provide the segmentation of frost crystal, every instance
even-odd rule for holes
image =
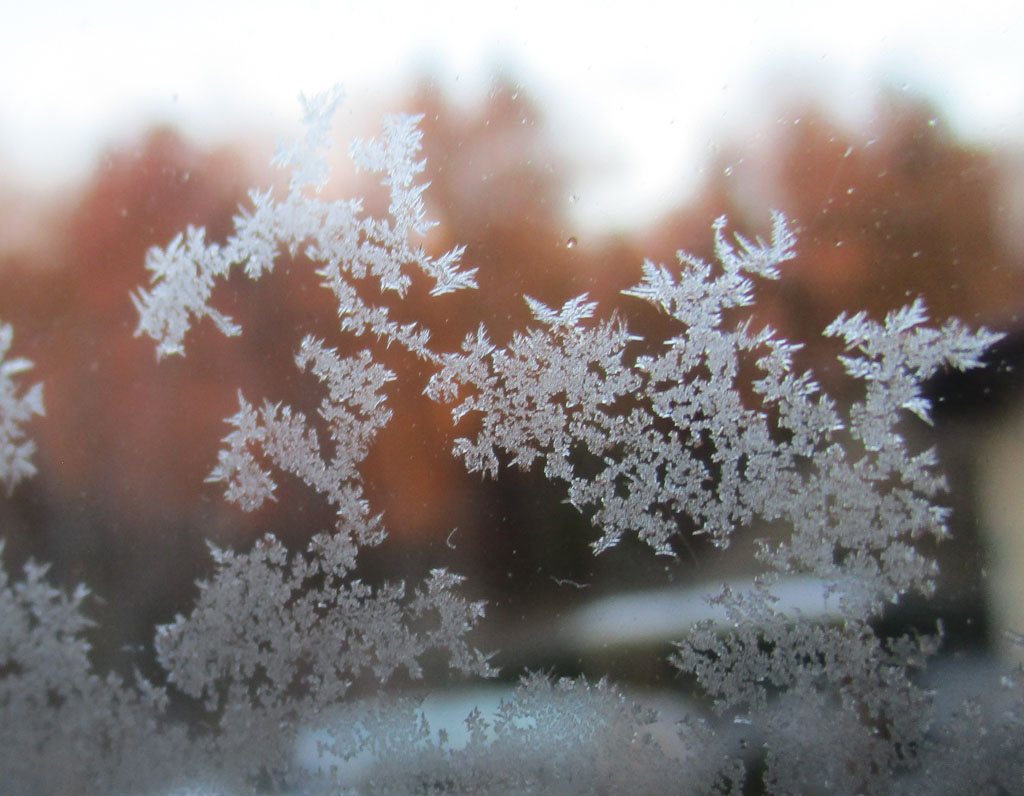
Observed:
[[[13,331],[10,325],[3,323],[0,327],[0,478],[10,490],[20,481],[36,472],[31,460],[36,445],[27,438],[23,426],[35,415],[43,415],[42,384],[36,384],[24,392],[20,391],[14,377],[34,367],[31,361],[23,358],[6,359],[13,340]]]
[[[0,764],[6,793],[161,793],[176,792],[414,793],[435,792],[560,793],[883,793],[897,787],[928,793],[985,781],[995,793],[1020,789],[1021,678],[1004,680],[1015,700],[996,721],[968,703],[949,732],[931,733],[932,699],[915,678],[938,648],[938,637],[882,637],[874,627],[887,604],[934,589],[936,568],[917,543],[947,535],[936,454],[907,444],[904,424],[931,418],[920,384],[942,367],[974,368],[997,335],[951,323],[932,329],[920,300],[876,323],[862,314],[838,317],[824,332],[846,346],[839,360],[862,392],[842,405],[793,364],[796,346],[746,317],[759,279],[779,279],[781,265],[795,256],[796,240],[782,214],[773,216],[769,241],[726,236],[724,217],[714,223],[715,263],[680,252],[676,268],[645,262],[640,282],[624,293],[663,312],[676,329],[670,338],[644,341],[582,294],[555,309],[527,296],[536,325],[498,346],[482,326],[453,353],[434,352],[425,326],[397,322],[367,294],[404,296],[415,278],[427,278],[432,296],[476,287],[475,271],[460,269],[461,246],[434,259],[417,242],[426,231],[417,117],[387,117],[381,139],[352,143],[355,165],[380,174],[391,197],[387,219],[367,217],[359,200],[318,200],[330,174],[324,155],[340,93],[303,99],[307,136],[274,158],[292,172],[287,196],[256,192],[223,245],[193,227],[146,257],[152,285],[132,297],[159,355],[180,353],[192,322],[208,317],[227,336],[242,329],[210,304],[214,286],[237,265],[253,280],[272,269],[282,251],[305,253],[338,303],[340,332],[400,346],[435,368],[425,393],[451,406],[455,421],[476,420],[475,434],[458,439],[454,451],[470,470],[498,478],[504,464],[540,469],[595,526],[597,554],[632,534],[665,556],[694,528],[723,548],[743,534],[758,534],[758,574],[746,589],[724,589],[709,598],[726,622],[699,621],[678,644],[672,663],[696,681],[719,717],[694,714],[678,725],[673,748],[653,740],[654,715],[608,684],[529,675],[489,714],[474,708],[464,720],[464,743],[430,723],[415,697],[350,699],[351,684],[367,674],[381,684],[400,670],[417,679],[425,656],[440,652],[457,672],[489,677],[495,671],[465,637],[483,618],[483,605],[460,596],[461,576],[435,568],[418,585],[365,583],[356,577],[359,550],[384,542],[384,519],[371,513],[359,468],[391,414],[386,388],[397,377],[367,350],[348,356],[310,336],[299,342],[295,362],[325,389],[316,419],[271,399],[255,405],[242,397],[210,480],[224,484],[226,498],[251,511],[276,494],[275,470],[302,479],[335,509],[336,524],[296,553],[268,536],[243,553],[210,546],[216,568],[191,612],[158,629],[155,645],[166,683],[95,675],[88,662],[82,587],[68,597],[47,583],[45,568],[30,563],[17,583],[0,571]],[[20,396],[11,377],[29,367],[23,359],[0,366],[0,477],[10,486],[33,472],[22,424],[43,409],[38,385]],[[825,620],[785,609],[779,596],[786,578],[820,584],[822,601],[836,607]],[[202,716],[186,731],[167,707],[185,696]],[[318,737],[314,766],[297,760],[297,749]],[[12,340],[7,326],[0,328],[0,359]],[[979,742],[986,733],[999,733],[1000,746]]]
[[[464,249],[460,246],[435,259],[409,240],[412,234],[422,236],[434,225],[426,219],[421,196],[424,186],[414,184],[425,163],[413,160],[420,149],[421,134],[416,127],[419,117],[400,115],[386,117],[382,140],[354,141],[349,152],[357,168],[383,174],[382,183],[390,190],[389,220],[363,216],[361,200],[322,201],[305,195],[305,188],[323,188],[329,172],[324,151],[330,146],[329,123],[343,96],[338,89],[303,101],[307,134],[303,140],[280,150],[273,160],[277,165],[294,167],[289,192],[282,202],[275,201],[270,192],[249,194],[253,207],[235,218],[235,234],[222,246],[206,242],[204,229],[192,228],[175,238],[166,249],[150,249],[146,262],[154,286],[132,296],[141,317],[137,334],[146,334],[158,341],[158,355],[184,353],[184,338],[194,318],[209,317],[226,336],[241,334],[240,326],[209,305],[215,280],[224,278],[235,264],[253,279],[272,269],[282,247],[293,253],[301,249],[311,260],[323,266],[316,272],[337,296],[343,329],[362,332],[367,324],[373,332],[411,341],[413,332],[386,320],[386,308],[367,306],[356,294],[352,281],[375,276],[381,290],[403,295],[412,282],[407,270],[413,265],[433,280],[433,296],[475,286],[474,271],[457,268]]]

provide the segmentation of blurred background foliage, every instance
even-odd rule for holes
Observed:
[[[250,142],[204,150],[167,127],[153,127],[135,142],[107,150],[84,185],[51,201],[31,202],[0,183],[0,317],[15,327],[15,352],[36,362],[33,378],[44,381],[47,416],[34,424],[39,474],[0,505],[6,566],[13,571],[29,556],[52,563],[55,579],[66,586],[85,581],[93,590],[97,664],[124,668],[151,645],[153,626],[186,609],[196,592],[194,582],[212,569],[204,541],[240,546],[271,531],[295,548],[331,523],[329,509],[307,488],[282,476],[277,501],[250,516],[225,503],[216,486],[205,482],[241,390],[249,401],[286,401],[312,414],[321,396],[316,380],[295,370],[291,359],[304,333],[318,334],[337,347],[371,348],[400,375],[389,390],[394,416],[364,467],[368,497],[384,517],[391,539],[364,559],[365,579],[412,577],[440,563],[468,576],[469,591],[488,600],[497,631],[480,645],[505,649],[498,664],[534,663],[587,671],[591,661],[544,659],[545,624],[585,598],[629,588],[708,581],[729,571],[728,557],[693,539],[680,545],[678,561],[660,559],[631,542],[595,560],[586,548],[595,533],[537,473],[506,472],[496,483],[467,475],[449,452],[456,435],[447,410],[421,395],[429,375],[420,364],[367,340],[345,340],[337,330],[335,308],[302,256],[281,255],[275,273],[255,284],[239,277],[218,288],[218,301],[246,330],[241,338],[225,339],[205,325],[187,341],[188,356],[156,362],[151,341],[133,337],[137,319],[129,293],[146,280],[145,253],[191,225],[205,226],[211,240],[226,238],[247,190],[282,178],[263,163],[268,151]],[[702,168],[702,187],[684,204],[665,208],[644,227],[602,235],[576,228],[572,187],[589,167],[563,142],[548,140],[540,105],[511,80],[497,80],[480,104],[454,103],[428,80],[388,106],[423,115],[428,215],[439,222],[426,241],[433,253],[464,243],[466,265],[479,269],[480,290],[432,300],[419,285],[393,311],[432,329],[435,350],[452,350],[483,321],[496,343],[531,325],[523,294],[556,306],[583,291],[653,341],[669,330],[647,307],[617,294],[637,281],[644,258],[671,265],[678,248],[711,259],[711,221],[726,213],[731,231],[766,233],[770,209],[784,211],[798,231],[798,256],[778,283],[760,285],[754,319],[805,345],[798,362],[841,398],[845,386],[834,349],[819,333],[839,312],[865,310],[877,317],[922,295],[936,320],[952,317],[1013,333],[1024,301],[1023,149],[959,141],[929,99],[882,86],[862,126],[835,119],[815,96],[780,98],[757,122],[721,133]],[[950,470],[957,540],[943,548],[945,603],[952,643],[986,645],[985,548],[979,540],[969,441],[940,423],[945,468]],[[337,129],[339,177],[326,190],[331,196],[366,196],[369,210],[387,209],[380,187],[344,169],[348,119]],[[956,386],[962,409],[950,423],[972,417],[972,391],[993,389],[969,385]]]

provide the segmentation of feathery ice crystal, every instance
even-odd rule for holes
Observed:
[[[348,699],[350,682],[367,672],[383,684],[399,669],[418,677],[424,654],[440,649],[457,672],[486,677],[496,673],[466,636],[483,619],[484,607],[459,595],[460,576],[438,568],[413,587],[397,582],[371,588],[355,576],[360,549],[382,543],[386,529],[364,496],[360,465],[391,415],[386,387],[397,377],[367,350],[346,356],[315,337],[297,341],[296,365],[317,377],[325,391],[316,420],[268,399],[256,406],[243,396],[210,479],[224,484],[226,498],[252,511],[275,493],[274,470],[301,478],[336,510],[336,526],[294,553],[270,536],[243,553],[213,548],[216,570],[190,613],[157,630],[156,647],[166,683],[98,676],[89,667],[82,588],[69,597],[47,585],[45,567],[29,563],[21,581],[0,574],[0,764],[7,793],[232,793],[260,789],[300,793],[740,793],[754,776],[772,793],[881,793],[895,786],[935,794],[965,781],[994,793],[1020,789],[1023,715],[1018,680],[1007,678],[1010,708],[994,718],[968,704],[950,732],[931,731],[932,698],[914,679],[938,645],[937,637],[881,638],[872,627],[886,605],[914,592],[930,594],[937,571],[917,542],[947,535],[945,511],[934,502],[943,485],[933,450],[912,451],[898,428],[911,416],[930,421],[921,383],[943,367],[974,368],[997,335],[953,322],[933,329],[920,300],[876,322],[861,314],[837,318],[823,333],[843,341],[845,372],[863,387],[860,399],[842,407],[792,364],[796,345],[737,316],[755,303],[756,280],[781,278],[780,266],[795,255],[797,242],[782,214],[773,215],[769,242],[726,236],[724,218],[714,222],[715,263],[680,253],[677,268],[647,263],[626,299],[647,302],[669,317],[677,331],[639,353],[638,338],[615,316],[603,321],[585,294],[555,309],[527,297],[536,324],[501,347],[481,327],[454,353],[435,351],[425,325],[393,321],[383,297],[401,300],[415,279],[428,279],[432,296],[476,287],[475,270],[462,268],[463,247],[432,258],[418,241],[430,228],[423,205],[417,117],[387,116],[380,140],[354,141],[349,151],[356,167],[380,174],[391,199],[386,219],[368,216],[361,201],[317,198],[329,176],[326,153],[339,90],[303,100],[307,135],[273,160],[292,172],[286,196],[254,191],[225,243],[208,242],[204,230],[191,228],[146,256],[152,285],[133,296],[140,315],[139,332],[155,339],[158,355],[183,354],[192,323],[207,317],[227,336],[243,330],[211,304],[214,285],[236,267],[254,280],[273,269],[281,252],[304,252],[337,300],[340,333],[403,347],[433,369],[425,399],[451,404],[455,422],[475,416],[475,435],[457,439],[454,452],[469,470],[500,478],[502,463],[541,468],[595,528],[597,554],[631,534],[668,556],[686,521],[724,547],[740,528],[782,527],[757,547],[761,574],[744,590],[726,589],[708,598],[727,613],[729,624],[699,623],[678,645],[673,664],[695,677],[720,717],[693,715],[677,726],[678,744],[662,747],[649,734],[656,717],[608,684],[528,675],[492,715],[471,711],[463,744],[427,723],[416,702],[402,698]],[[38,385],[20,395],[13,379],[30,364],[17,358],[0,366],[0,477],[10,486],[33,472],[23,424],[43,409]],[[827,621],[791,612],[778,600],[777,587],[794,576],[812,579],[834,610]],[[167,707],[182,694],[201,702],[207,718],[201,728],[180,726]],[[319,731],[319,766],[301,764],[295,751],[314,729]],[[343,761],[368,757],[377,763],[357,776]],[[12,332],[0,327],[0,356],[6,356]]]

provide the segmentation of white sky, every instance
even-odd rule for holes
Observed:
[[[0,167],[17,179],[46,186],[87,174],[103,144],[124,139],[155,121],[171,121],[201,140],[226,138],[236,131],[293,129],[299,91],[313,92],[343,82],[355,107],[375,96],[392,96],[425,66],[451,92],[480,93],[495,72],[510,74],[546,105],[551,131],[572,150],[601,164],[601,172],[576,190],[580,209],[595,223],[632,220],[658,202],[686,195],[715,132],[751,113],[772,77],[797,74],[814,82],[853,116],[882,79],[939,100],[958,129],[974,137],[1019,138],[1024,131],[1024,2],[901,2],[894,0],[761,2],[633,0],[629,2],[525,0],[508,4],[422,0],[407,3],[294,0],[290,2],[190,0],[154,3],[137,0],[7,0],[0,32]]]

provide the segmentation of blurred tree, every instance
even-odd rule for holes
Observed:
[[[709,181],[694,202],[669,213],[647,237],[647,249],[666,259],[681,239],[707,251],[707,242],[700,243],[699,221],[727,213],[733,226],[745,229],[764,229],[764,208],[777,207],[794,220],[800,237],[799,258],[786,266],[785,279],[767,289],[758,312],[786,335],[810,343],[805,359],[828,380],[832,364],[821,331],[839,312],[865,310],[875,318],[922,295],[934,319],[956,316],[970,323],[983,323],[1003,328],[1011,327],[1024,301],[1024,270],[1014,255],[1015,245],[1003,235],[1008,209],[1006,180],[1013,177],[1012,152],[974,146],[957,138],[934,105],[899,91],[882,91],[863,130],[844,127],[812,100],[780,112],[773,122],[733,133],[734,143],[724,147],[708,169]]]
[[[294,544],[331,523],[327,507],[300,483],[282,483],[280,502],[243,517],[205,482],[240,389],[251,399],[264,396],[316,412],[316,381],[294,371],[290,358],[305,332],[357,350],[376,341],[339,339],[333,303],[302,256],[282,254],[275,274],[256,283],[239,278],[220,288],[227,311],[251,333],[238,341],[198,331],[187,359],[154,364],[151,346],[130,336],[138,320],[128,294],[140,281],[146,251],[190,224],[205,226],[211,239],[224,239],[247,185],[264,183],[237,150],[200,151],[169,129],[155,129],[134,146],[108,153],[43,247],[0,252],[0,318],[15,325],[17,353],[33,359],[46,390],[47,418],[38,424],[40,476],[17,496],[5,529],[11,563],[30,552],[55,564],[55,573],[67,582],[87,581],[101,594],[125,595],[104,605],[103,625],[146,643],[152,622],[168,620],[206,560],[202,539],[229,540],[271,531]],[[426,81],[401,106],[423,114],[428,216],[439,221],[426,243],[434,253],[465,243],[465,265],[478,268],[479,290],[429,300],[420,284],[392,308],[397,318],[422,319],[434,332],[434,350],[452,350],[483,321],[498,344],[531,324],[523,293],[555,306],[585,290],[608,307],[619,290],[636,283],[645,257],[670,265],[678,248],[709,256],[709,221],[725,212],[733,229],[766,230],[769,208],[780,208],[798,225],[800,254],[779,285],[764,286],[756,315],[794,339],[813,341],[802,360],[826,382],[836,382],[837,368],[820,330],[842,310],[868,309],[875,317],[923,294],[934,317],[954,316],[1003,328],[1022,300],[1022,275],[1000,233],[1002,155],[974,148],[956,139],[935,109],[895,92],[881,96],[869,131],[850,131],[811,103],[721,150],[696,201],[671,211],[635,239],[577,240],[568,217],[568,199],[577,164],[547,136],[539,107],[510,81],[498,81],[478,107],[459,108]],[[540,479],[513,473],[496,485],[468,476],[448,452],[456,435],[446,410],[421,396],[429,372],[407,354],[385,352],[400,378],[390,391],[395,416],[365,464],[368,494],[393,536],[389,571],[420,567],[424,556],[473,573],[499,602],[513,594],[549,605],[555,578],[588,579],[596,562],[582,552],[593,533]],[[617,301],[634,330],[663,340],[663,320],[641,305]],[[365,191],[341,184],[328,189],[344,196]],[[618,551],[617,571],[637,551]]]

